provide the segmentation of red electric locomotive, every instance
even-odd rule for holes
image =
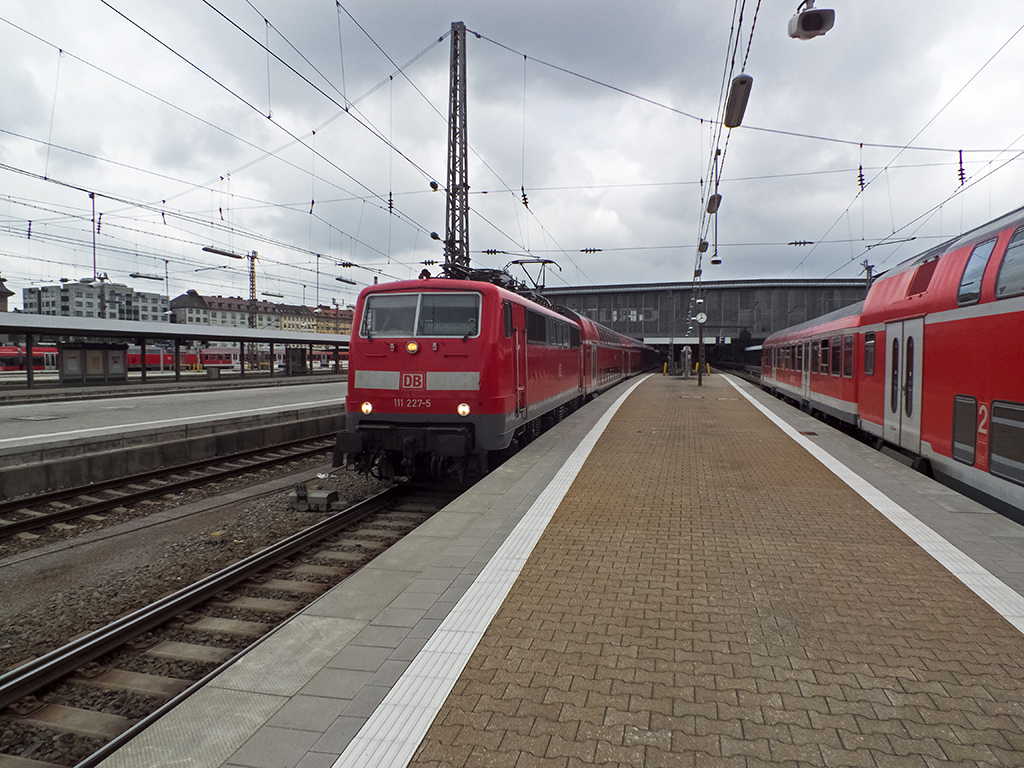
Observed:
[[[491,458],[516,449],[540,433],[543,423],[559,421],[587,398],[651,365],[653,350],[567,311],[563,314],[489,281],[434,278],[371,286],[359,295],[350,345],[346,429],[338,435],[334,463],[389,478],[396,476],[440,478],[487,472]]]
[[[1024,211],[1023,207],[900,264],[874,281],[864,302],[769,336],[764,344],[761,385],[809,410],[832,415],[916,459],[939,479],[1024,522]]]

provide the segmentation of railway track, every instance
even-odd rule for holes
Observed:
[[[126,507],[141,501],[194,488],[199,485],[220,481],[240,475],[323,454],[333,450],[334,433],[231,455],[96,483],[34,496],[29,499],[0,502],[0,539],[35,530],[89,515],[101,514],[117,507]]]
[[[260,638],[407,534],[454,498],[457,493],[401,486],[377,495],[195,583],[0,676],[0,768],[11,766],[92,766],[204,684]]]

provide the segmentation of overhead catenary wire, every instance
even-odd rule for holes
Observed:
[[[843,216],[864,193],[866,189],[890,167],[891,163],[895,162],[913,143],[967,88],[995,59],[1000,53],[1004,51],[1011,41],[1024,30],[1024,25],[1020,25],[1007,39],[967,80],[937,111],[914,135],[906,144],[901,147],[890,161],[866,184],[862,186],[854,196],[850,203],[828,229],[823,237],[827,237]],[[893,234],[904,229],[911,224],[917,221],[923,216],[939,208],[964,190],[964,185],[961,180],[960,188],[951,194],[941,203],[897,230],[894,229]],[[788,276],[794,274],[815,252],[816,248],[812,248],[810,252],[789,272]],[[1013,143],[1021,140],[1023,134],[1015,139]],[[841,266],[846,267],[849,262]],[[838,269],[829,274],[834,274]],[[1002,167],[1009,163],[1004,163]]]

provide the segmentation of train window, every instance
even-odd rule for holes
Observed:
[[[899,339],[894,338],[892,341],[892,365],[890,387],[890,409],[893,414],[897,413],[899,408]]]
[[[453,336],[469,337],[479,335],[480,295],[473,293],[425,293],[420,296],[417,335],[426,337]]]
[[[1024,485],[1024,404],[994,401],[992,405],[991,416],[989,468],[992,474]]]
[[[365,337],[378,337],[409,336],[413,335],[418,298],[418,294],[378,294],[367,297],[361,327],[361,335]]]
[[[831,375],[835,376],[839,376],[842,368],[842,336],[834,336],[831,340]]]
[[[799,371],[803,371],[803,344],[797,344],[795,350],[795,369]]]
[[[994,239],[977,245],[972,252],[969,258],[962,277],[958,291],[957,298],[958,306],[962,306],[977,303],[980,297],[980,290],[982,278],[989,258],[997,241]]]
[[[546,316],[540,313],[527,309],[526,314],[527,338],[528,342],[539,343],[546,343],[547,339],[547,333]]]
[[[416,335],[423,337],[464,337],[479,335],[480,295],[475,293],[427,293],[423,294],[375,294],[367,298],[360,330],[363,337],[399,337]]]
[[[1024,293],[1024,227],[1015,232],[1006,250],[1001,263],[996,280],[995,295],[997,299],[1018,295]]]
[[[904,405],[905,415],[908,417],[912,416],[914,399],[913,392],[915,384],[914,379],[915,362],[914,355],[914,337],[908,336],[905,342],[905,378]]]
[[[875,332],[869,332],[865,334],[864,351],[864,374],[870,376],[874,374],[875,364]]]
[[[507,301],[503,301],[504,334],[506,338],[511,338],[514,332],[512,308],[511,302]]]
[[[843,341],[843,377],[852,377],[854,372],[854,361],[855,357],[854,340],[854,335],[845,335]]]
[[[938,257],[920,265],[915,272],[907,292],[907,296],[912,296],[924,293],[927,289],[933,274],[938,264]]]
[[[952,456],[955,460],[972,466],[975,462],[977,430],[977,402],[975,398],[963,395],[956,395],[954,399],[953,430],[952,439],[953,443]]]
[[[821,339],[821,358],[820,373],[826,376],[829,372],[830,360],[830,348],[828,339]]]
[[[812,372],[817,373],[820,367],[819,344],[818,339],[811,342],[811,359],[810,366]]]

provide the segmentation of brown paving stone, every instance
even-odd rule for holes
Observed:
[[[701,391],[692,383],[654,376],[624,403],[581,471],[414,758],[412,766],[544,766],[623,765],[674,766],[852,766],[914,768],[956,764],[1024,766],[1024,637],[717,378],[709,377]]]

